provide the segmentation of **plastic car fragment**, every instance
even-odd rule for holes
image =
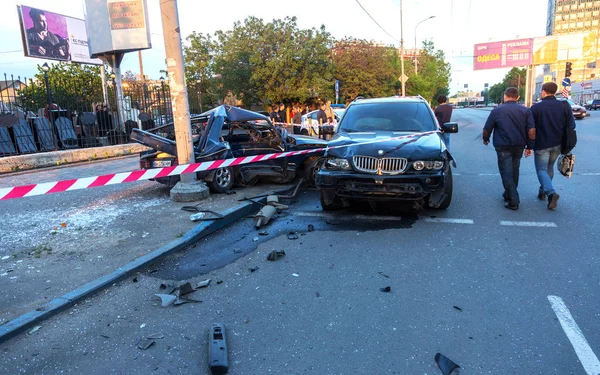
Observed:
[[[434,358],[438,366],[444,375],[451,375],[454,371],[455,370],[460,368],[460,366],[455,363],[451,360],[442,354],[437,352]],[[457,373],[458,372],[454,373],[456,375]]]

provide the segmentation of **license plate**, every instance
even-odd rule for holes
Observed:
[[[168,160],[157,160],[152,162],[152,166],[155,167],[170,167],[172,163],[172,161]]]

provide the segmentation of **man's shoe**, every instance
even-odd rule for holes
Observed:
[[[543,192],[539,192],[537,197],[538,197],[539,200],[544,201],[548,198],[547,197],[545,193]]]
[[[557,203],[560,197],[559,194],[555,193],[548,195],[548,204],[547,208],[550,210],[552,210],[556,208],[557,207]]]
[[[519,209],[519,205],[518,204],[516,205],[506,204],[504,207],[511,210],[515,210],[515,211]]]

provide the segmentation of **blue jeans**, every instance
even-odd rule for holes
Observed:
[[[450,134],[448,133],[442,133],[443,138],[446,145],[446,147],[449,151],[450,145]]]
[[[520,202],[519,195],[517,189],[519,181],[520,163],[523,154],[524,146],[512,146],[510,147],[497,147],[496,149],[498,160],[498,166],[504,188],[504,193],[507,200],[511,206],[518,205]]]
[[[543,192],[548,195],[555,193],[552,183],[552,181],[554,174],[554,165],[556,160],[560,154],[561,146],[560,145],[549,148],[535,151],[535,166],[538,179],[540,183],[540,192]]]

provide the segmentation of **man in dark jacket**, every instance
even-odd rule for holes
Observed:
[[[557,207],[557,202],[560,196],[555,191],[553,187],[552,181],[554,173],[554,164],[560,153],[564,134],[567,129],[575,129],[575,122],[571,107],[566,101],[558,101],[555,96],[558,86],[553,82],[547,82],[542,85],[541,96],[542,100],[531,107],[531,109],[536,126],[535,155],[535,166],[540,186],[538,195],[538,199],[544,200],[548,199],[548,203],[547,208],[551,210]]]
[[[483,129],[483,144],[488,145],[490,136],[493,131],[493,144],[497,153],[498,165],[504,188],[503,198],[507,202],[505,207],[512,210],[518,210],[520,201],[517,189],[519,180],[519,173],[520,163],[524,148],[526,157],[531,156],[535,138],[535,127],[532,114],[529,109],[518,104],[519,95],[517,88],[511,87],[504,91],[504,104],[492,110]]]
[[[447,104],[447,97],[444,95],[440,95],[437,99],[439,106],[436,107],[434,113],[439,123],[440,127],[444,124],[451,121],[452,110],[451,106]],[[449,150],[450,140],[450,133],[442,133],[446,146]]]

